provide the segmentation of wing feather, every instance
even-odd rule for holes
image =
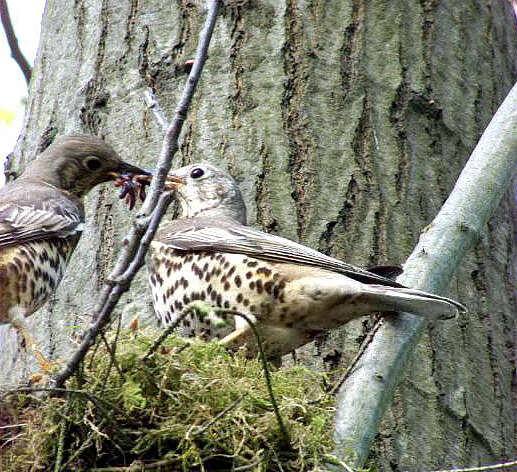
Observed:
[[[311,266],[343,274],[361,282],[381,284],[396,287],[402,287],[397,282],[355,266],[351,265],[285,238],[261,232],[228,219],[199,218],[176,220],[159,232],[155,240],[172,248],[185,251],[204,251],[237,253],[263,260],[280,263],[291,263]]]
[[[16,182],[3,188],[0,194],[0,249],[21,243],[57,237],[64,238],[82,233],[84,223],[84,213],[81,205],[66,197],[53,188],[42,185],[33,185],[27,188],[20,189],[20,185],[15,186]]]

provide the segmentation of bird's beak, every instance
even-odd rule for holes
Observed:
[[[185,181],[178,177],[173,175],[168,175],[166,178],[166,183],[165,181],[164,189],[168,191],[176,191],[180,185],[184,185]]]
[[[126,176],[131,178],[137,175],[144,176],[151,176],[152,174],[151,172],[132,165],[124,162],[123,161],[117,169],[109,171],[105,174],[112,180],[116,180],[121,177]]]

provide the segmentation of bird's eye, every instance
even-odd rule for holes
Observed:
[[[102,165],[102,163],[98,158],[94,157],[91,157],[87,159],[85,163],[86,167],[91,171],[95,171],[99,169]]]
[[[197,179],[203,176],[205,172],[204,171],[204,170],[198,167],[197,167],[193,169],[190,174],[190,177],[194,179]]]

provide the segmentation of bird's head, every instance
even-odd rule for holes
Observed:
[[[87,194],[95,185],[108,181],[114,180],[123,175],[135,175],[139,174],[148,175],[150,174],[146,171],[123,161],[113,149],[99,137],[83,135],[58,137],[30,166],[21,177],[29,179],[35,179],[45,182],[68,192],[80,198]]]
[[[181,179],[183,183],[174,185],[182,210],[182,217],[189,218],[197,216],[217,217],[226,216],[234,219],[242,224],[246,224],[246,207],[239,188],[234,179],[225,171],[205,162],[195,164],[183,167],[172,172],[171,176]]]

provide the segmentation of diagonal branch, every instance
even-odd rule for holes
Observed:
[[[422,235],[418,244],[406,263],[403,275],[396,280],[413,288],[439,293],[445,289],[464,255],[477,240],[515,175],[517,156],[517,134],[514,129],[517,118],[517,84],[508,95],[483,134],[461,174],[451,194],[432,223]],[[384,412],[392,401],[395,389],[405,374],[405,368],[425,327],[423,319],[407,314],[401,314],[396,317],[385,318],[384,323],[357,364],[355,371],[344,381],[339,394],[335,422],[336,457],[360,467],[364,464]]]
[[[123,293],[127,291],[134,277],[143,264],[146,251],[155,233],[170,200],[168,192],[163,193],[164,183],[172,164],[172,159],[179,146],[178,139],[190,104],[204,65],[206,61],[208,49],[220,6],[222,0],[209,0],[209,5],[207,17],[199,39],[194,65],[187,80],[173,119],[166,130],[158,163],[158,168],[151,184],[149,193],[135,222],[128,237],[124,240],[124,245],[114,268],[100,295],[94,314],[96,319],[93,325],[86,333],[82,342],[62,371],[58,373],[54,380],[54,385],[57,389],[71,376],[100,332],[110,320],[111,314]]]
[[[23,54],[18,44],[18,41],[13,28],[6,0],[0,0],[0,17],[11,52],[11,56],[19,66],[28,85],[30,82],[32,70],[29,63]]]

